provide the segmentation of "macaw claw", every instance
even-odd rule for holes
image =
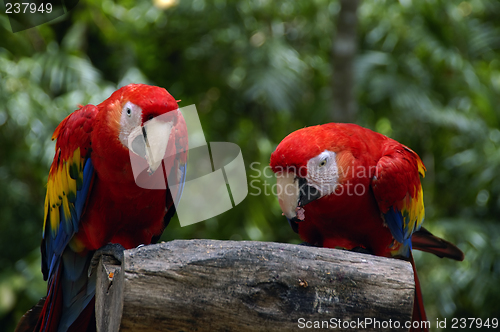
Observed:
[[[94,272],[96,270],[100,260],[103,255],[111,256],[121,263],[123,262],[125,248],[121,244],[115,243],[109,243],[96,251],[91,259],[90,264],[88,270],[88,277],[90,277]]]

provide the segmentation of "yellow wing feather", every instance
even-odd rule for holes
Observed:
[[[62,211],[66,220],[71,220],[71,211],[70,204],[73,204],[76,198],[77,189],[83,184],[83,167],[85,160],[80,155],[80,148],[76,148],[68,160],[57,160],[51,167],[48,180],[46,197],[45,201],[44,230],[45,230],[48,215],[50,219],[50,227],[53,234],[57,234],[61,221],[61,217],[59,207],[62,206]]]

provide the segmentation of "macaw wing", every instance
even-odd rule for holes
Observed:
[[[56,139],[55,156],[49,172],[45,203],[43,232],[41,248],[42,254],[42,270],[45,281],[53,276],[65,249],[74,235],[78,230],[81,217],[84,212],[86,202],[94,177],[94,169],[90,158],[91,144],[90,138],[94,120],[98,112],[97,106],[87,105],[72,113],[61,122],[52,136],[52,140]]]
[[[375,174],[372,178],[371,185],[377,202],[385,221],[395,240],[393,254],[409,257],[411,246],[411,237],[414,232],[420,228],[424,218],[424,211],[423,192],[420,181],[419,175],[425,176],[425,167],[417,154],[408,148],[403,146],[396,146],[387,149],[382,158],[378,161]]]

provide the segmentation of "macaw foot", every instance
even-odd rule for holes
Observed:
[[[88,276],[90,277],[96,269],[100,260],[103,255],[111,256],[115,258],[118,262],[122,263],[123,261],[125,248],[121,244],[115,243],[109,243],[101,248],[95,251],[90,263],[88,270]]]
[[[373,255],[373,252],[368,249],[361,247],[356,247],[354,248],[349,251],[360,253],[367,254],[369,254]]]

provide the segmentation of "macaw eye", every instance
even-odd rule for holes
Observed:
[[[126,111],[127,116],[129,116],[130,117],[132,112],[130,108],[127,108]]]
[[[327,159],[323,159],[319,164],[319,167],[322,167],[326,165],[327,163]]]

